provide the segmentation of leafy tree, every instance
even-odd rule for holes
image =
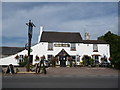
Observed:
[[[115,67],[115,68],[120,69],[120,36],[117,35],[112,33],[109,31],[107,33],[102,36],[98,37],[98,40],[103,40],[110,44],[110,50],[111,58],[110,57],[111,62]],[[112,61],[111,59],[112,58]]]

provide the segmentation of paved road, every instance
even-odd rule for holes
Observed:
[[[118,77],[116,76],[74,76],[76,77],[72,76],[47,76],[31,75],[20,75],[18,76],[4,76],[3,78],[3,82],[2,84],[3,88],[117,88],[118,86]]]

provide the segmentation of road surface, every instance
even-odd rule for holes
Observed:
[[[98,76],[100,75],[96,76],[86,76],[88,75],[82,76],[63,76],[55,75],[57,76],[52,75],[54,76],[50,76],[44,75],[45,76],[33,75],[35,74],[31,75],[26,75],[22,74],[24,75],[15,75],[17,76],[13,75],[14,76],[7,75],[9,76],[4,76],[2,79],[2,88],[118,88],[118,76]]]

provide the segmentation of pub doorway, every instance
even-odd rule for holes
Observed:
[[[66,63],[67,59],[66,61],[66,56],[59,56],[60,66],[61,67],[66,67]]]
[[[71,56],[63,49],[54,57],[58,57],[60,62],[60,67],[66,67],[66,65],[67,57]]]

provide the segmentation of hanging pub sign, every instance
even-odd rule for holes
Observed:
[[[55,47],[70,47],[70,44],[54,44]]]

